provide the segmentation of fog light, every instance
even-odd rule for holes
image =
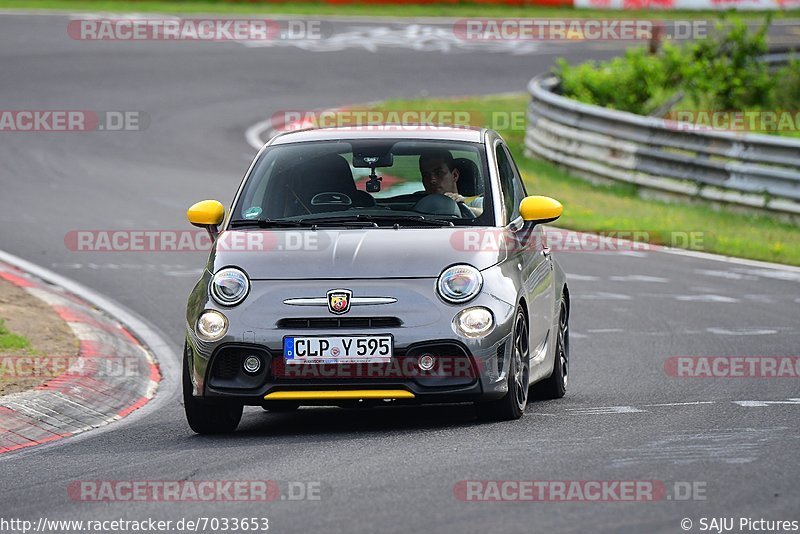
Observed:
[[[256,374],[260,371],[262,363],[260,358],[256,356],[252,355],[248,355],[244,360],[242,366],[244,371],[249,374]]]
[[[215,341],[223,337],[227,333],[228,323],[226,317],[220,312],[213,310],[205,310],[199,318],[196,326],[197,334],[203,339],[207,341]]]
[[[456,332],[466,337],[473,338],[478,338],[487,335],[494,327],[494,319],[491,311],[486,308],[480,307],[473,307],[461,311],[454,319],[454,325]]]
[[[430,354],[426,354],[421,355],[418,359],[418,367],[423,371],[430,371],[434,366],[436,362],[435,358]]]

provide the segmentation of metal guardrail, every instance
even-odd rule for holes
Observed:
[[[621,181],[669,194],[700,198],[785,214],[798,221],[800,214],[800,139],[765,135],[706,130],[689,129],[687,124],[584,104],[557,94],[560,81],[549,73],[532,78],[528,88],[532,98],[528,108],[525,142],[525,154],[554,162],[590,179]]]

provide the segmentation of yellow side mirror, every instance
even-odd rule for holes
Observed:
[[[521,201],[520,206],[520,211],[522,218],[526,221],[532,221],[538,223],[552,222],[561,216],[563,209],[562,204],[556,200],[552,198],[544,196],[528,196]]]
[[[200,227],[217,226],[223,221],[225,212],[224,207],[221,203],[215,200],[205,200],[192,205],[187,211],[187,217],[190,223]]]

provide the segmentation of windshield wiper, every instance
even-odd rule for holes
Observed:
[[[266,219],[240,219],[231,221],[231,226],[237,228],[249,227],[272,228],[290,228],[303,227],[314,228],[318,226],[337,226],[378,227],[376,223],[364,220],[353,219],[350,217],[339,218],[333,217],[326,217],[318,219],[284,220]]]
[[[382,223],[392,225],[408,224],[407,223],[441,227],[450,227],[455,226],[452,221],[424,216],[425,215],[380,215],[359,214],[339,217],[334,216],[314,219],[303,219],[302,221],[308,223],[321,224],[325,225],[339,223],[345,224],[354,222],[354,221],[371,223],[377,226],[377,223]]]
[[[244,227],[257,227],[264,228],[287,227],[309,227],[314,225],[303,221],[264,219],[239,219],[231,221],[230,225],[237,228]]]

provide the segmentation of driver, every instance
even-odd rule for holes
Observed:
[[[456,166],[452,154],[447,150],[433,150],[422,154],[419,159],[419,167],[426,194],[442,194],[452,199],[460,205],[465,205],[476,218],[483,213],[483,196],[465,197],[458,193],[457,185],[460,170]]]

